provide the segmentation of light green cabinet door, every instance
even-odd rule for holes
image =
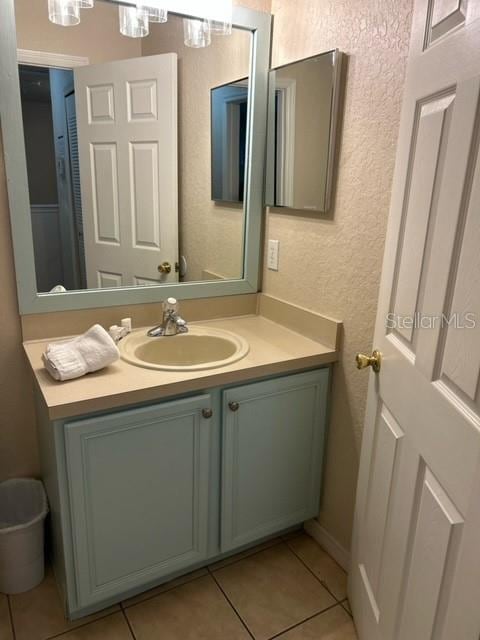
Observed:
[[[77,597],[80,608],[111,598],[207,558],[207,545],[211,420],[204,418],[201,411],[212,407],[209,394],[72,422],[65,424],[66,459],[70,498]]]
[[[319,506],[329,369],[315,371],[229,389],[224,392],[223,401],[222,505],[221,540],[222,551],[230,550],[304,521],[318,514]]]

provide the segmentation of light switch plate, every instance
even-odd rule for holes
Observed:
[[[268,240],[268,252],[267,265],[269,270],[279,271],[279,240]]]

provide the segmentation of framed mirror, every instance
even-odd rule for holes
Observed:
[[[273,69],[270,73],[266,199],[267,206],[315,212],[326,212],[330,209],[333,181],[337,123],[338,118],[342,52],[334,50]]]
[[[82,10],[79,25],[66,27],[50,22],[47,0],[3,0],[0,6],[0,105],[20,310],[23,314],[158,301],[172,295],[180,299],[254,292],[258,290],[270,32],[270,15],[234,7],[232,35],[218,37],[207,33],[210,44],[186,40],[198,37],[181,14],[169,12],[167,22],[147,22],[148,33],[127,33],[132,24],[121,24],[131,2],[95,0],[94,8]],[[230,153],[229,179],[220,178],[225,191],[212,200],[215,148],[211,148],[212,133],[228,125],[237,132],[235,157]],[[230,85],[232,77],[241,79],[241,100],[231,100],[228,118],[212,113],[211,97]]]

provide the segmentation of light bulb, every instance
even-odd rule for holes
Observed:
[[[194,48],[200,48],[209,46],[211,43],[211,35],[208,20],[184,19],[184,41],[186,46]]]
[[[209,27],[212,34],[216,36],[226,36],[232,34],[232,22],[219,21],[215,20],[209,20]]]
[[[167,22],[168,16],[168,12],[165,7],[161,6],[163,0],[137,0],[137,9],[141,11],[147,11],[149,17],[149,21],[157,23],[163,23]]]
[[[120,32],[127,37],[138,38],[147,36],[149,33],[149,19],[147,11],[143,10],[139,10],[135,7],[119,6]]]
[[[76,0],[48,0],[48,7],[49,19],[52,23],[63,26],[74,26],[80,23],[80,8]]]

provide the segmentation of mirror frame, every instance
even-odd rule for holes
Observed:
[[[272,15],[234,6],[233,26],[252,32],[247,140],[248,171],[246,177],[244,208],[244,270],[242,279],[168,284],[155,286],[81,290],[53,294],[37,292],[33,242],[25,148],[18,140],[24,140],[19,80],[14,0],[0,0],[0,113],[16,277],[20,315],[158,302],[170,296],[185,299],[256,293],[259,285],[261,256],[262,222],[264,207],[264,182],[266,151],[268,83]],[[114,4],[136,4],[132,1],[105,0]]]

